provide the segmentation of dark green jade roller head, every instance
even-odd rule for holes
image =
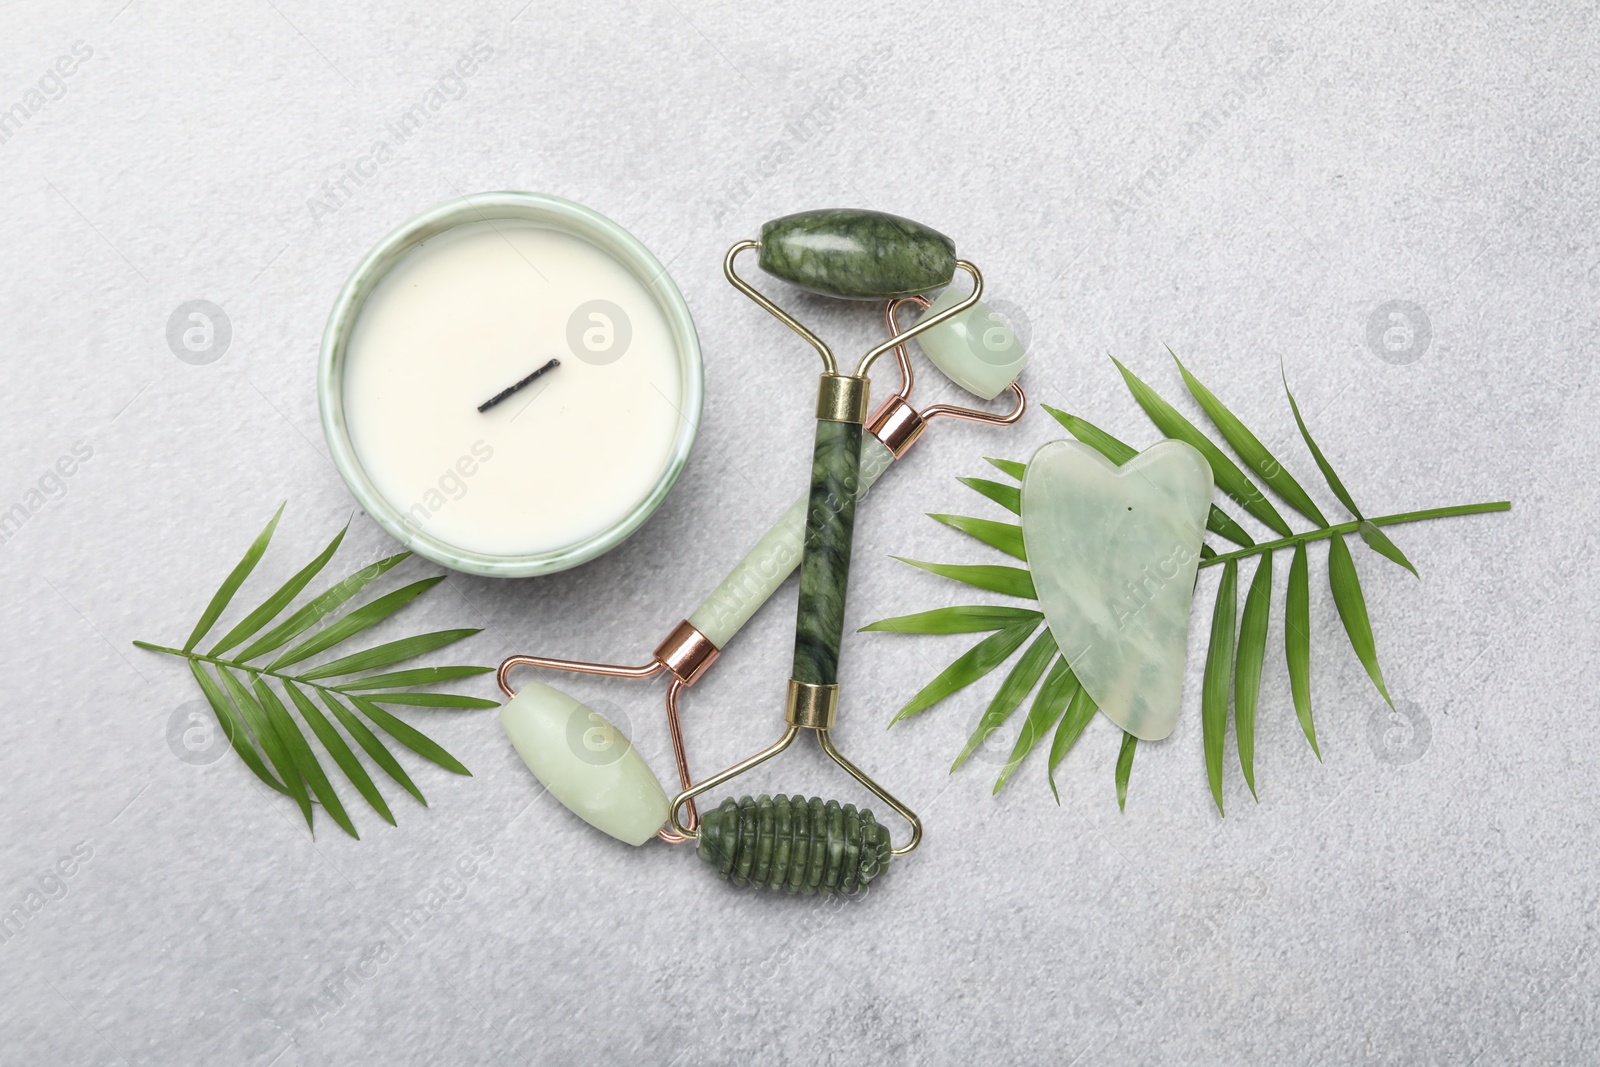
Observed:
[[[715,866],[719,876],[741,887],[748,885],[805,894],[856,894],[887,870],[891,852],[889,829],[875,822],[872,811],[822,798],[765,794],[758,798],[729,799],[700,818],[698,856]]]
[[[848,299],[881,299],[920,295],[949,284],[956,268],[955,245],[946,235],[917,222],[886,213],[852,209],[823,209],[792,214],[768,222],[761,228],[759,266],[765,272],[814,293]]]

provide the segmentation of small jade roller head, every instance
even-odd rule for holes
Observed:
[[[923,294],[950,284],[956,268],[955,246],[949,237],[923,224],[887,213],[857,209],[822,209],[788,215],[765,223],[761,229],[759,266],[767,273],[817,294],[848,299],[880,299]]]

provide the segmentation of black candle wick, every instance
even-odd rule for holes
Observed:
[[[547,372],[560,365],[559,359],[553,358],[546,363],[519,381],[505,389],[480,405],[477,409],[480,413],[484,412],[508,398]]]

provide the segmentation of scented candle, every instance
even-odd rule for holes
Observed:
[[[542,574],[576,564],[620,542],[649,516],[682,467],[698,423],[702,372],[693,327],[680,295],[656,260],[618,226],[574,204],[529,194],[489,194],[448,204],[399,229],[359,267],[336,308],[324,350],[322,413],[335,459],[362,504],[397,539],[447,566],[482,574]]]

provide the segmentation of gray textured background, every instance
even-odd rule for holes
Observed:
[[[107,0],[53,8],[7,3],[0,106],[21,103],[78,40],[93,54],[0,148],[5,210],[0,508],[12,506],[79,442],[93,455],[0,550],[5,670],[0,910],[26,914],[0,945],[0,1031],[4,1062],[154,1064],[884,1062],[1592,1062],[1596,1059],[1595,798],[1594,305],[1600,286],[1593,5],[1170,4],[983,10],[972,4],[789,6],[467,4],[319,5],[300,0],[178,5]],[[1197,728],[1200,634],[1193,634],[1185,719],[1169,742],[1140,749],[1125,815],[1114,802],[1115,729],[1097,721],[1058,772],[1059,808],[1032,760],[998,800],[989,795],[1003,743],[951,778],[944,774],[994,681],[886,734],[891,711],[961,648],[963,639],[862,635],[847,642],[841,745],[924,813],[928,840],[879,893],[847,907],[731,892],[680,851],[604,841],[539,793],[488,713],[414,715],[476,772],[462,779],[411,761],[431,808],[397,797],[398,829],[358,812],[364,840],[305,827],[230,756],[199,767],[178,759],[168,733],[197,696],[181,663],[132,649],[133,637],[175,643],[279,499],[291,504],[255,592],[306,560],[352,509],[320,437],[313,383],[320,330],[339,284],[363,252],[400,219],[461,192],[502,187],[553,192],[609,213],[668,261],[702,332],[708,392],[703,431],[678,491],[629,544],[576,572],[518,583],[453,576],[400,626],[484,625],[463,654],[486,664],[517,650],[641,661],[803,483],[813,357],[720,278],[721,251],[770,217],[809,206],[863,205],[911,214],[948,232],[1030,322],[1033,398],[1081,412],[1139,445],[1156,439],[1103,358],[1109,350],[1174,397],[1167,342],[1331,505],[1282,402],[1281,359],[1321,442],[1369,512],[1513,497],[1514,513],[1392,530],[1423,572],[1420,582],[1356,545],[1387,674],[1408,720],[1391,720],[1347,646],[1313,552],[1313,678],[1325,763],[1314,759],[1295,724],[1280,655],[1268,656],[1253,804],[1229,749],[1226,820],[1210,804]],[[1037,409],[1013,432],[941,425],[862,511],[850,623],[970,598],[886,556],[979,561],[986,551],[920,516],[925,511],[995,512],[952,480],[1060,435]],[[776,733],[792,623],[790,584],[685,704],[695,765],[723,766]],[[481,34],[495,54],[432,119],[327,214],[309,208]],[[668,770],[658,686],[570,684],[618,719],[660,770]],[[233,339],[209,366],[179,361],[164,336],[173,309],[199,298],[225,309]],[[1394,299],[1422,309],[1430,336],[1381,359],[1367,340],[1374,314]],[[849,797],[842,779],[810,750],[792,754],[761,783]],[[877,336],[875,318],[805,307],[848,350]],[[348,569],[394,547],[359,514],[341,558]],[[70,879],[43,877],[77,848]],[[413,560],[393,580],[437,572]]]

